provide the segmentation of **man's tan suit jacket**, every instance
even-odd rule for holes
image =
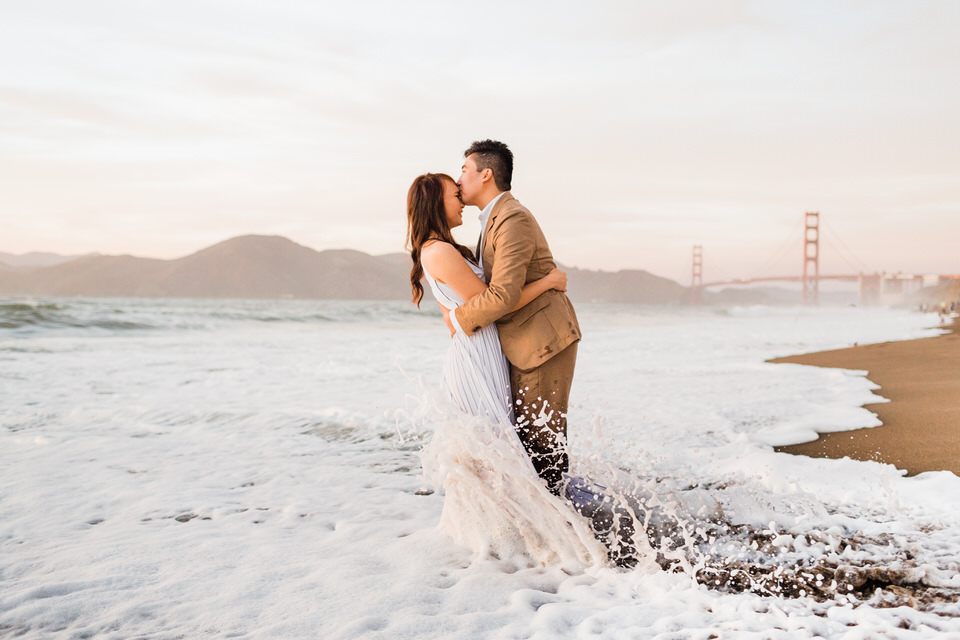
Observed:
[[[564,293],[551,289],[515,312],[510,312],[517,303],[523,286],[544,276],[556,266],[545,238],[533,215],[509,193],[505,192],[493,208],[483,234],[482,261],[488,285],[487,290],[469,300],[456,310],[457,321],[466,334],[471,335],[492,322],[497,322],[502,348],[508,360],[520,370],[534,369],[582,337],[572,304]]]

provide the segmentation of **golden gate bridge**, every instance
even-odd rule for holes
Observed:
[[[820,245],[820,212],[804,212],[803,252],[803,267],[801,275],[769,276],[703,282],[703,245],[694,245],[693,252],[691,290],[691,303],[698,304],[702,302],[703,290],[718,286],[742,285],[767,282],[801,282],[803,304],[815,305],[819,303],[819,282],[825,280],[858,282],[858,300],[861,305],[878,304],[902,300],[903,296],[923,288],[931,279],[960,281],[960,275],[915,275],[876,273],[834,274],[822,275],[819,271]]]

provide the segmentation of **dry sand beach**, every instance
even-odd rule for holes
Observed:
[[[948,470],[960,476],[960,332],[960,325],[955,320],[950,333],[932,338],[856,346],[851,348],[773,359],[773,363],[789,363],[866,371],[868,379],[881,387],[875,392],[891,402],[865,405],[878,416],[883,426],[855,430],[820,434],[817,440],[803,444],[777,447],[777,451],[816,457],[843,458],[870,460],[891,464],[913,476],[928,471]]]

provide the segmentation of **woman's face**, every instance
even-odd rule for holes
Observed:
[[[459,197],[459,187],[452,181],[448,180],[444,180],[444,190],[443,195],[444,207],[449,227],[452,229],[462,225],[462,213],[464,206]]]

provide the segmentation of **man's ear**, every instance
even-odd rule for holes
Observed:
[[[493,174],[492,169],[486,167],[481,173],[481,183],[485,183],[493,179]]]

